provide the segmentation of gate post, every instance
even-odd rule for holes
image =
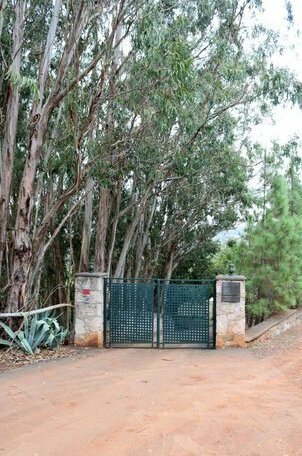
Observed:
[[[241,347],[245,346],[245,276],[227,275],[218,275],[216,278],[216,344],[217,348],[228,346],[237,346]]]
[[[75,332],[74,345],[79,346],[86,347],[90,346],[95,347],[103,347],[103,342],[104,338],[103,331],[104,294],[104,278],[108,277],[108,273],[94,273],[83,272],[75,274],[75,305],[74,320]]]

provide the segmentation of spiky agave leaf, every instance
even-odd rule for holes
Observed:
[[[32,346],[34,350],[40,346],[40,345],[44,345],[45,341],[47,338],[50,331],[50,327],[43,319],[43,324],[41,325],[40,326],[35,338],[34,339]]]
[[[38,318],[36,315],[30,318],[24,316],[24,331],[21,330],[14,332],[9,326],[2,322],[0,322],[0,326],[4,329],[11,341],[2,339],[0,339],[0,344],[7,346],[13,346],[22,350],[28,354],[32,355],[38,347],[43,347],[54,348],[63,343],[68,333],[67,329],[64,330],[60,325],[55,317]]]
[[[13,330],[7,325],[3,322],[0,321],[0,325],[5,331],[10,338],[13,339],[15,338],[15,334]]]
[[[8,341],[1,338],[0,339],[0,345],[10,346],[9,347],[12,345],[11,342]]]
[[[34,353],[31,346],[29,344],[24,335],[24,332],[22,331],[18,331],[17,336],[19,340],[19,343],[17,339],[16,341],[21,347],[27,353],[31,355],[35,354]]]

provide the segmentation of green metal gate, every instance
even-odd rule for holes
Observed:
[[[193,281],[189,280],[131,279],[122,279],[111,278],[105,279],[104,294],[104,330],[106,347],[142,347],[151,348],[178,347],[215,348],[216,318],[216,311],[215,280],[206,279]]]

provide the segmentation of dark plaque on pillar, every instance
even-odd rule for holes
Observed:
[[[236,303],[240,302],[240,282],[223,282],[222,285],[222,302],[225,302]]]

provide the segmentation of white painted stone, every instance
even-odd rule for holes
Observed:
[[[101,345],[103,338],[103,299],[104,279],[108,274],[88,273],[84,273],[82,274],[76,274],[75,285],[75,344],[85,345],[86,341],[88,345]],[[90,290],[89,295],[85,296],[83,294],[84,289]]]
[[[244,343],[245,335],[245,278],[242,276],[218,276],[216,283],[216,335],[219,346],[230,345],[241,345]],[[223,282],[240,282],[240,302],[235,303],[227,302],[222,302],[222,286]]]
[[[220,315],[220,318],[217,318],[216,326],[216,330],[217,334],[226,334],[227,332],[228,325],[228,321],[226,315]]]

